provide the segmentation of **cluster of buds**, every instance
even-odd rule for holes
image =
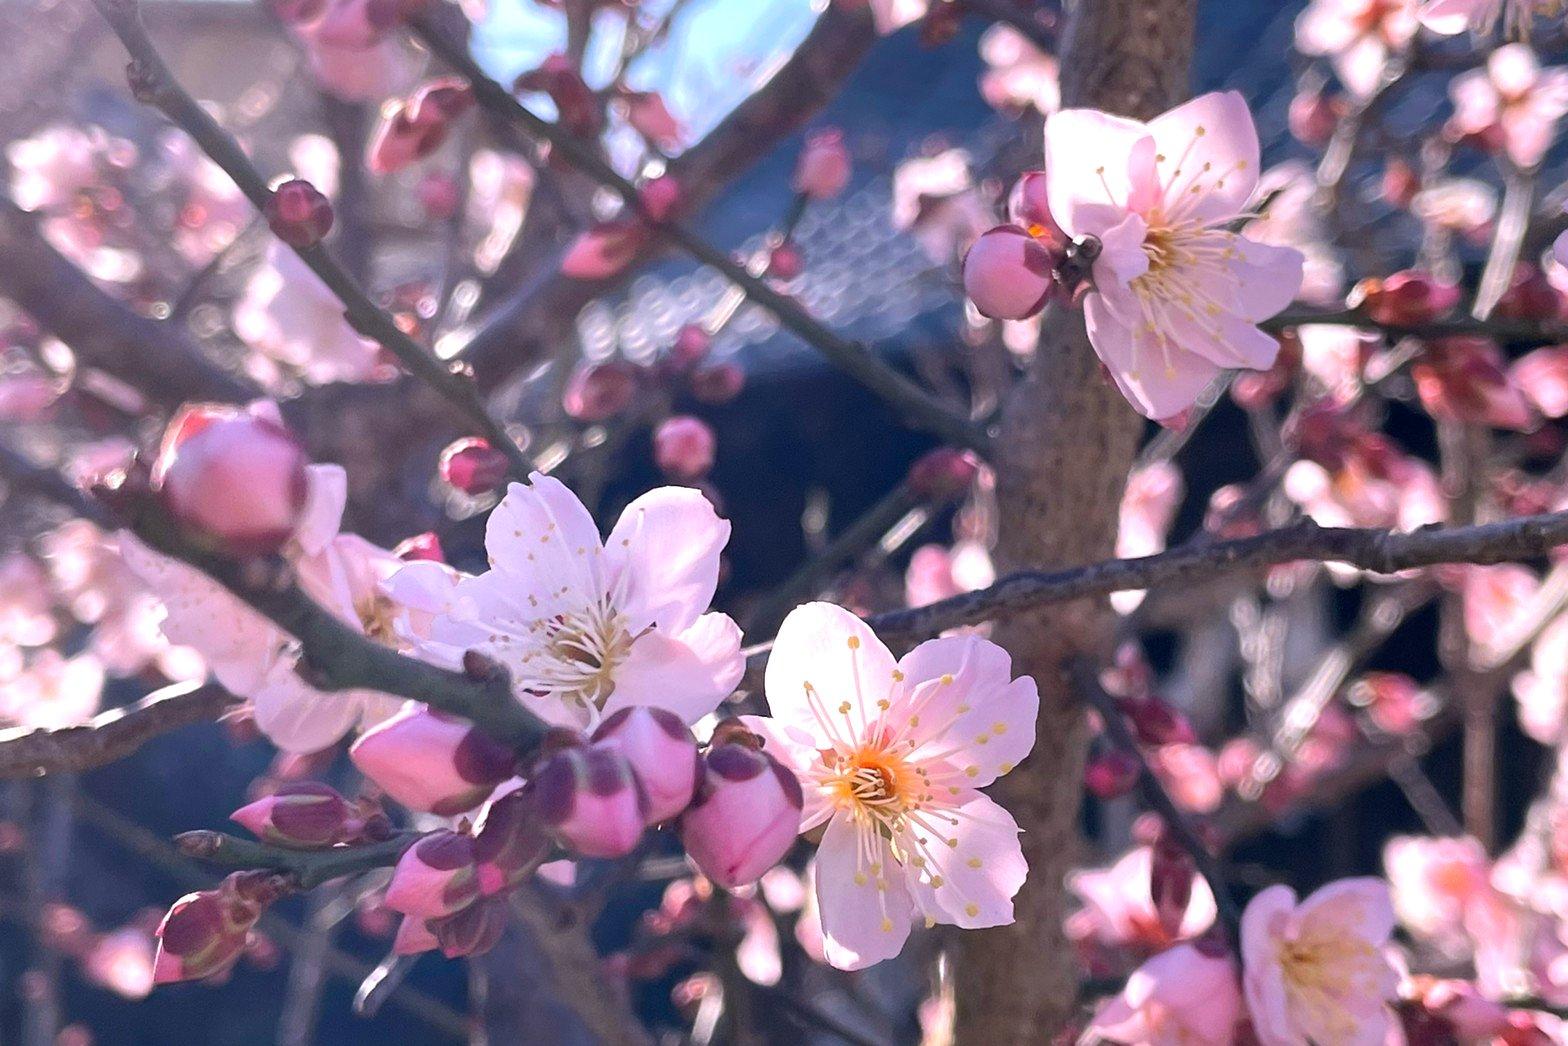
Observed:
[[[1009,197],[1010,223],[992,228],[975,239],[963,261],[964,290],[981,314],[992,319],[1021,320],[1041,311],[1056,291],[1069,298],[1082,281],[1082,263],[1093,258],[1078,256],[1094,249],[1088,244],[1070,243],[1050,213],[1046,197],[1046,175],[1041,170],[1022,174]]]
[[[1113,697],[1117,708],[1137,743],[1149,752],[1151,763],[1158,773],[1164,765],[1158,756],[1167,751],[1188,751],[1196,748],[1196,731],[1186,716],[1153,691],[1154,673],[1135,646],[1127,645],[1118,650],[1116,664],[1101,674],[1101,683]],[[1140,762],[1133,754],[1106,742],[1101,751],[1090,759],[1085,769],[1085,788],[1103,801],[1128,795],[1137,784],[1141,769]]]
[[[363,733],[350,747],[350,756],[357,768],[394,800],[411,810],[454,816],[474,809],[516,771],[516,758],[508,748],[465,721],[413,703],[404,710]]]
[[[479,496],[493,492],[503,483],[507,475],[509,463],[505,454],[481,437],[465,437],[451,443],[441,453],[438,464],[438,472],[442,480],[455,489],[470,496]]]
[[[307,459],[301,446],[283,423],[274,404],[261,402],[243,409],[223,405],[197,404],[185,406],[167,427],[151,470],[151,481],[166,510],[189,535],[202,544],[231,555],[258,556],[278,551],[296,532],[305,509]]]
[[[390,101],[382,108],[380,120],[368,145],[366,161],[368,168],[378,174],[395,173],[432,154],[445,142],[453,122],[472,107],[474,100],[472,88],[462,79],[448,77],[434,80],[419,86],[410,97]]]
[[[724,722],[714,731],[713,742],[703,756],[702,776],[690,806],[679,820],[680,837],[690,859],[710,879],[729,890],[755,882],[784,858],[798,834],[804,801],[801,786],[794,774],[762,749],[760,740],[736,722]]]
[[[314,780],[284,783],[271,793],[235,811],[231,816],[264,843],[288,849],[313,850],[340,845],[373,842],[390,838],[393,828],[384,813],[373,803],[352,803],[329,786]]]
[[[1526,396],[1512,381],[1498,346],[1490,339],[1471,336],[1457,336],[1425,342],[1421,356],[1410,369],[1423,408],[1435,419],[1480,424],[1521,432],[1536,428],[1539,418]]]
[[[230,874],[216,889],[194,892],[176,901],[157,929],[158,947],[154,965],[154,982],[161,983],[208,978],[228,970],[245,951],[253,928],[266,908],[288,890],[287,878],[271,872],[247,871]]]
[[[1441,283],[1425,273],[1407,270],[1382,278],[1365,278],[1353,288],[1347,300],[1349,307],[1363,311],[1372,321],[1396,327],[1415,327],[1435,320],[1449,312],[1460,300],[1460,289],[1455,285]]]

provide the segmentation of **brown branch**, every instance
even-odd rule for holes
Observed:
[[[826,105],[844,85],[878,38],[867,10],[849,11],[852,5],[830,4],[788,60],[762,85],[703,138],[669,162],[668,172],[682,188],[677,214],[691,216]],[[461,357],[474,368],[480,387],[487,389],[549,357],[573,336],[572,321],[586,304],[617,287],[664,248],[660,243],[648,242],[621,273],[603,280],[577,280],[559,274],[557,258],[541,275],[491,312],[463,348]]]
[[[184,832],[174,838],[181,853],[218,867],[241,870],[265,869],[290,875],[297,890],[309,890],[342,876],[395,865],[406,849],[422,835],[417,832],[404,832],[382,841],[360,845],[336,846],[318,850],[290,850],[210,830]]]
[[[452,40],[424,16],[413,20],[414,35],[472,85],[479,104],[532,139],[548,142],[554,156],[589,175],[621,198],[629,210],[659,235],[725,277],[781,323],[844,372],[890,404],[909,421],[956,446],[985,450],[989,440],[983,428],[881,360],[867,345],[848,339],[820,323],[801,303],[754,275],[727,253],[672,219],[652,217],[644,207],[637,187],[614,170],[594,149],[528,110],[510,92],[485,74],[464,46]]]
[[[215,721],[239,705],[242,700],[215,683],[195,684],[186,683],[169,685],[132,704],[103,712],[82,725],[55,728],[0,730],[0,779],[16,779],[90,770],[127,757],[153,738],[193,724]]]
[[[260,389],[245,379],[228,372],[209,359],[182,326],[147,318],[101,290],[80,270],[45,241],[34,217],[0,196],[0,290],[42,326],[66,342],[81,362],[129,383],[168,408],[190,400],[244,402],[260,395]]]
[[[1353,326],[1379,332],[1393,339],[1406,338],[1431,339],[1471,335],[1489,337],[1505,343],[1528,345],[1556,344],[1568,341],[1568,324],[1494,318],[1478,319],[1468,315],[1456,315],[1415,325],[1399,325],[1376,322],[1357,309],[1323,310],[1308,308],[1293,308],[1259,324],[1265,329],[1274,332],[1301,325],[1320,324]]]
[[[454,370],[423,348],[396,324],[395,320],[371,300],[353,277],[320,243],[293,250],[345,306],[345,319],[356,331],[375,341],[399,359],[410,372],[436,390],[475,430],[508,456],[513,472],[522,477],[530,470],[530,461],[502,425],[488,413],[472,379]],[[238,143],[175,79],[140,23],[136,0],[94,0],[95,5],[132,57],[129,74],[138,97],[157,107],[167,118],[191,137],[198,147],[230,177],[259,212],[265,212],[272,195],[271,187]]]

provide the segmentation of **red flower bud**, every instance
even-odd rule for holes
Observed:
[[[786,281],[796,279],[804,270],[804,256],[793,240],[783,240],[770,248],[767,266],[767,274],[777,279]]]
[[[792,182],[795,191],[816,200],[825,200],[839,195],[848,184],[851,174],[851,161],[840,130],[829,127],[809,135],[798,159]]]
[[[606,743],[563,749],[549,758],[529,783],[538,816],[563,845],[587,857],[618,857],[629,853],[638,842],[646,825],[647,805],[639,783],[624,753]]]
[[[1017,320],[1033,315],[1044,307],[1052,289],[1055,261],[1050,251],[1021,228],[1004,224],[981,234],[971,246],[964,259],[963,274],[965,291],[979,312],[987,318]]]
[[[481,812],[475,827],[473,850],[483,893],[495,894],[517,885],[541,863],[550,851],[550,840],[536,814],[531,796],[519,786],[492,799]]]
[[[618,414],[629,406],[638,388],[639,372],[632,364],[618,360],[580,367],[572,375],[563,394],[563,406],[567,414],[576,420],[587,423],[601,422]]]
[[[694,324],[685,324],[679,330],[669,351],[670,360],[678,369],[685,370],[695,366],[704,360],[712,348],[712,336],[701,326]]]
[[[1162,828],[1151,847],[1150,883],[1151,899],[1161,926],[1173,940],[1178,936],[1187,913],[1197,869],[1194,859],[1177,841],[1169,830]]]
[[[665,175],[647,181],[639,189],[639,198],[642,210],[650,218],[656,221],[662,221],[672,217],[682,198],[682,191],[678,182],[673,176]]]
[[[277,551],[293,534],[300,521],[306,499],[306,459],[302,448],[281,424],[258,409],[243,410],[217,405],[186,405],[167,427],[151,476],[168,510],[183,527],[231,555],[261,555]]]
[[[473,103],[473,91],[466,82],[456,78],[442,78],[422,85],[406,100],[387,105],[369,143],[366,162],[369,169],[378,174],[393,173],[431,155],[445,141],[452,121],[465,112]]]
[[[333,226],[334,214],[330,201],[309,182],[298,178],[283,182],[275,188],[267,201],[264,215],[272,232],[282,241],[292,247],[305,248],[320,242]]]
[[[597,137],[604,128],[604,113],[597,97],[582,79],[569,59],[562,54],[552,54],[536,69],[521,74],[514,83],[514,91],[539,92],[549,94],[557,107],[559,125],[571,134],[581,137]]]
[[[439,474],[444,481],[456,489],[472,497],[492,492],[503,483],[507,475],[508,461],[505,454],[480,437],[468,437],[454,441],[444,449],[439,460]]]
[[[407,808],[450,816],[472,809],[490,795],[494,788],[514,772],[515,758],[509,749],[465,721],[414,704],[362,734],[349,749],[354,764],[392,798]]]
[[[680,835],[689,857],[706,876],[728,890],[754,882],[783,859],[799,833],[803,794],[797,777],[770,755],[741,743],[719,743],[704,755],[704,777],[693,802],[679,821]]]
[[[1140,770],[1138,763],[1132,756],[1119,750],[1111,750],[1090,760],[1085,769],[1085,786],[1090,793],[1103,800],[1110,800],[1123,797],[1130,793],[1138,781]]]
[[[334,789],[320,782],[302,781],[284,784],[273,793],[236,810],[230,817],[264,842],[285,848],[304,849],[324,848],[357,837],[365,825],[354,806]]]
[[[472,903],[481,894],[481,883],[475,864],[473,839],[445,829],[432,832],[416,841],[399,859],[387,888],[384,903],[388,908],[406,915],[430,919],[448,915]]]
[[[1560,316],[1562,309],[1561,295],[1538,266],[1521,261],[1515,268],[1508,288],[1498,302],[1496,313],[1505,318],[1533,321],[1555,320]]]
[[[1457,286],[1439,283],[1427,274],[1407,270],[1395,273],[1383,279],[1369,278],[1358,283],[1347,299],[1350,306],[1364,311],[1375,322],[1401,327],[1416,326],[1434,320],[1450,311],[1459,302],[1460,292]]]
[[[674,416],[661,423],[655,431],[653,438],[655,460],[660,470],[675,480],[689,482],[699,479],[708,473],[713,466],[716,450],[716,438],[711,428],[702,420],[688,416]]]
[[[1188,744],[1196,742],[1196,734],[1189,720],[1160,697],[1152,696],[1125,698],[1118,701],[1118,706],[1126,717],[1141,744],[1153,746],[1172,744]]]
[[[908,474],[908,482],[917,495],[924,498],[947,500],[966,492],[978,473],[978,463],[972,453],[946,447],[939,447],[925,454],[912,465]]]
[[[689,380],[690,389],[694,398],[705,404],[716,405],[727,403],[739,395],[745,385],[745,373],[738,363],[727,361],[694,371]]]
[[[594,741],[619,751],[628,761],[641,784],[647,800],[647,819],[649,823],[663,822],[679,814],[691,801],[699,779],[701,763],[693,734],[681,718],[664,709],[639,706],[623,709],[606,718],[592,736]]]
[[[206,978],[227,970],[244,953],[249,935],[264,909],[283,893],[282,879],[270,872],[235,872],[214,889],[192,893],[175,902],[156,931],[159,943],[154,965],[154,983]]]
[[[1381,184],[1381,193],[1384,200],[1393,206],[1400,208],[1408,207],[1421,188],[1421,176],[1410,164],[1396,157],[1386,161]]]

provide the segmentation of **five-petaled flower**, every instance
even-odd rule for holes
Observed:
[[[545,721],[561,726],[588,727],[621,708],[644,705],[669,709],[690,724],[711,711],[735,688],[744,669],[739,628],[727,615],[707,612],[717,585],[721,553],[731,529],[698,491],[680,487],[656,488],[633,501],[603,541],[587,509],[561,481],[535,473],[528,484],[514,484],[489,518],[485,539],[492,569],[459,581],[419,647],[427,658],[456,668],[471,649],[508,668],[518,698]]]
[[[1094,291],[1084,301],[1089,340],[1124,394],[1139,412],[1154,419],[1171,418],[1192,405],[1210,382],[1225,368],[1267,369],[1274,361],[1279,344],[1256,325],[1288,305],[1301,285],[1303,258],[1298,250],[1259,243],[1230,230],[1245,213],[1258,181],[1259,145],[1251,115],[1239,93],[1208,94],[1144,123],[1085,109],[1064,110],[1050,117],[1044,134],[1050,211],[1070,238],[1098,238],[1102,248],[1092,267]]]
[[[793,610],[780,629],[767,668],[766,691],[774,718],[746,717],[747,725],[766,739],[766,750],[795,772],[805,791],[801,831],[828,824],[818,850],[816,886],[828,961],[842,969],[864,968],[900,952],[914,916],[971,929],[1012,922],[1012,900],[1028,873],[1012,815],[977,790],[1011,770],[1033,748],[1038,700],[1036,685],[1030,677],[1013,678],[1010,657],[1001,647],[971,634],[927,641],[898,661],[863,621],[831,603],[810,603]]]

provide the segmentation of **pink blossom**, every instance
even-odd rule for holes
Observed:
[[[966,540],[955,543],[950,549],[937,545],[922,546],[913,552],[905,576],[905,602],[908,607],[918,607],[988,586],[995,580],[995,571],[988,549],[980,542]]]
[[[367,381],[382,371],[379,345],[355,332],[345,320],[342,303],[291,249],[279,242],[269,244],[263,264],[251,275],[232,315],[236,335],[269,363],[299,370],[304,379],[314,384]]]
[[[385,14],[389,7],[367,0],[328,0],[318,18],[291,28],[306,50],[310,71],[325,90],[345,101],[356,102],[378,101],[406,86],[418,69],[413,55],[392,31]]]
[[[849,182],[852,171],[851,160],[841,132],[835,128],[824,128],[809,135],[798,159],[791,186],[796,192],[817,200],[830,199],[842,193]]]
[[[692,482],[700,479],[712,469],[716,452],[716,437],[710,426],[699,418],[677,414],[660,423],[653,436],[655,461],[662,472],[676,481]]]
[[[1269,201],[1265,214],[1247,222],[1242,229],[1247,238],[1266,244],[1297,249],[1304,255],[1303,281],[1298,295],[1302,301],[1327,307],[1340,307],[1345,277],[1337,252],[1330,246],[1322,210],[1315,205],[1317,190],[1315,172],[1301,160],[1282,163],[1264,172],[1258,183],[1257,195]]]
[[[1012,27],[999,23],[986,30],[979,42],[980,55],[987,67],[980,79],[981,95],[994,108],[1005,111],[1031,108],[1041,114],[1049,114],[1060,106],[1060,91],[1056,58],[1038,49],[1032,42]]]
[[[1089,110],[1064,110],[1048,118],[1045,135],[1050,210],[1068,236],[1097,236],[1103,248],[1093,264],[1094,290],[1084,302],[1090,341],[1132,406],[1155,420],[1180,414],[1226,368],[1268,369],[1278,350],[1278,342],[1255,325],[1288,305],[1301,285],[1303,257],[1296,249],[1267,246],[1228,230],[1246,208],[1257,183],[1259,146],[1251,115],[1239,93],[1207,94],[1145,124]]]
[[[31,647],[44,645],[55,639],[58,629],[46,573],[36,560],[23,552],[10,552],[0,559],[0,643]]]
[[[528,484],[514,484],[489,518],[485,539],[492,569],[457,583],[452,610],[436,617],[420,650],[440,663],[458,667],[466,650],[474,649],[508,667],[519,699],[548,722],[585,728],[621,708],[642,705],[666,708],[690,723],[711,711],[736,686],[744,669],[738,626],[726,615],[707,612],[717,585],[720,555],[731,529],[698,491],[679,487],[660,487],[631,502],[605,540],[581,502],[559,480],[535,473]]]
[[[1107,868],[1076,871],[1068,879],[1068,887],[1086,906],[1085,928],[1101,943],[1113,947],[1131,947],[1139,951],[1152,953],[1168,947],[1177,941],[1191,939],[1207,931],[1213,924],[1217,914],[1215,898],[1207,881],[1200,876],[1194,879],[1186,910],[1174,934],[1167,929],[1156,909],[1151,890],[1152,852],[1150,846],[1138,846]]]
[[[1365,97],[1376,88],[1391,58],[1405,49],[1418,30],[1417,9],[1419,0],[1314,0],[1296,21],[1296,46],[1303,54],[1328,57],[1341,81],[1352,94]]]
[[[1488,231],[1497,209],[1497,192],[1491,185],[1475,179],[1449,178],[1434,183],[1418,192],[1411,202],[1410,211],[1424,222],[1443,230],[1478,239]]]
[[[1347,400],[1360,385],[1369,350],[1378,342],[1376,336],[1346,325],[1332,324],[1308,324],[1295,329],[1301,348],[1303,370],[1317,381],[1330,399]]]
[[[1506,645],[1507,640],[1525,620],[1530,600],[1540,588],[1540,580],[1531,570],[1517,564],[1495,564],[1491,565],[1463,565],[1456,568],[1459,575],[1458,585],[1463,601],[1463,619],[1468,639],[1483,650]]]
[[[82,725],[99,710],[105,675],[102,664],[90,654],[81,654],[68,659],[51,648],[37,653],[20,673],[0,683],[0,719],[12,725],[33,729],[52,729]]]
[[[982,201],[971,174],[969,154],[960,149],[951,149],[929,157],[920,157],[904,161],[894,170],[892,191],[892,223],[895,228],[909,232],[934,264],[946,265],[961,255],[980,234],[995,223],[987,205]]]
[[[832,604],[812,603],[793,610],[779,631],[767,669],[766,690],[774,718],[747,722],[767,739],[766,749],[796,772],[806,792],[801,831],[827,824],[817,855],[817,892],[829,961],[841,969],[861,969],[900,952],[916,912],[933,921],[970,928],[1008,924],[1013,920],[1012,900],[1028,873],[1017,839],[1018,827],[1007,811],[976,790],[1013,769],[1033,747],[1038,695],[1032,678],[1013,678],[1010,657],[998,646],[972,635],[928,640],[898,661],[862,620]]]
[[[1306,459],[1293,463],[1287,471],[1283,485],[1285,493],[1321,526],[1379,527],[1409,530],[1443,520],[1446,514],[1445,501],[1435,474],[1427,463],[1408,455],[1379,434],[1360,434],[1338,461],[1330,460],[1331,469],[1319,461]]]
[[[1450,93],[1456,108],[1448,126],[1455,137],[1497,138],[1509,159],[1519,167],[1530,168],[1541,162],[1553,139],[1558,120],[1568,112],[1568,68],[1541,69],[1532,50],[1525,44],[1508,44],[1490,53],[1485,68],[1461,73],[1450,82]]]
[[[1490,864],[1484,850],[1476,840],[1468,837],[1459,838],[1395,836],[1384,846],[1383,863],[1390,885],[1393,908],[1401,924],[1413,934],[1440,944],[1450,944],[1462,938],[1465,912],[1472,902],[1489,888]]]
[[[1558,419],[1568,416],[1568,346],[1557,345],[1537,349],[1514,361],[1508,371],[1510,384],[1520,389],[1536,410],[1547,418]]]
[[[162,631],[171,642],[196,648],[207,661],[215,677],[230,690],[253,701],[258,726],[281,748],[301,752],[319,751],[358,725],[380,721],[402,706],[396,699],[371,691],[318,691],[294,672],[294,640],[203,573],[150,550],[127,531],[118,539],[126,564],[164,603]],[[289,552],[304,591],[341,619],[380,641],[394,643],[404,608],[393,602],[382,585],[403,563],[390,554],[351,534],[336,533],[346,494],[346,479],[340,467],[315,465],[308,469],[310,488],[304,519]]]
[[[1152,555],[1164,550],[1168,533],[1185,491],[1181,472],[1172,462],[1162,461],[1137,469],[1129,477],[1119,510],[1119,526],[1115,552],[1117,558],[1136,558]],[[1144,594],[1141,590],[1112,593],[1111,604],[1120,613],[1129,613],[1141,603]]]
[[[1218,809],[1223,799],[1223,786],[1218,774],[1215,754],[1202,745],[1187,743],[1162,744],[1149,752],[1149,761],[1176,802],[1184,809],[1196,813],[1211,813]]]
[[[1568,722],[1568,616],[1559,616],[1544,629],[1531,648],[1529,669],[1516,675],[1511,684],[1516,701],[1519,725],[1526,734],[1543,745],[1558,746],[1564,739],[1564,729]]]
[[[147,928],[129,925],[99,936],[82,959],[83,974],[90,982],[110,990],[126,999],[138,1000],[148,997],[154,986],[154,964],[157,942]]]
[[[91,187],[99,178],[99,166],[107,143],[101,131],[89,131],[70,125],[59,124],[45,127],[30,138],[17,139],[6,146],[5,155],[11,167],[10,196],[19,208],[30,211],[55,211],[67,209],[75,202],[77,194]]]
[[[231,244],[251,220],[253,213],[250,203],[234,182],[222,168],[205,156],[188,136],[179,132],[172,132],[164,139],[163,147],[168,164],[186,192],[176,220],[173,244],[192,266],[202,266]]]
[[[1236,1025],[1242,1013],[1242,999],[1236,966],[1228,956],[1206,954],[1200,947],[1184,943],[1152,957],[1131,974],[1120,994],[1101,1005],[1086,1031],[1111,1042],[1152,1046],[1229,1046],[1235,1039]]]
[[[1400,979],[1384,952],[1395,920],[1387,886],[1377,879],[1343,879],[1324,886],[1299,903],[1290,887],[1274,885],[1256,895],[1244,911],[1241,930],[1245,997],[1256,1035],[1262,1046],[1306,1046],[1311,1042],[1358,1046],[1383,1046],[1393,1019],[1387,1003],[1395,999]]]
[[[1535,17],[1560,13],[1561,6],[1558,0],[1426,0],[1419,13],[1422,24],[1431,31],[1445,35],[1456,35],[1470,30],[1490,34],[1502,21],[1506,35],[1528,35],[1531,22]]]

